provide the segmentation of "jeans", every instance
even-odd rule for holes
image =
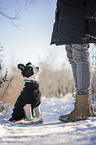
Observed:
[[[75,83],[76,91],[81,95],[83,95],[89,93],[90,89],[90,65],[89,56],[89,52],[88,47],[89,49],[89,44],[68,44],[70,45],[66,45],[65,49],[66,47],[66,50],[68,59],[72,67],[72,70]]]

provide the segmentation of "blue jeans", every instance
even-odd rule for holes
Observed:
[[[73,75],[75,83],[76,91],[81,95],[83,95],[89,93],[90,89],[90,65],[89,56],[89,52],[88,47],[89,49],[89,44],[68,44],[70,45],[66,45],[66,48],[67,56],[72,67]]]

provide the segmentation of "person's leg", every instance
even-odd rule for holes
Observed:
[[[73,70],[73,74],[74,72],[74,69],[75,70],[75,74],[72,76],[76,75],[75,76],[75,80],[77,84],[77,88],[78,92],[76,95],[75,109],[69,114],[68,115],[64,115],[60,116],[59,120],[65,122],[70,122],[84,120],[88,118],[89,116],[93,116],[94,114],[94,112],[91,104],[90,97],[90,92],[89,94],[90,88],[90,67],[89,58],[88,45],[86,44],[74,44],[74,46],[73,44],[71,48],[72,58],[72,62],[70,58],[69,59],[68,50],[67,51],[67,55],[71,64],[72,65],[74,61],[74,65],[75,63],[76,65],[75,69],[74,68],[73,66],[72,68]]]
[[[90,90],[90,68],[89,53],[89,45],[87,44],[72,44],[72,52],[73,60],[76,65],[77,73],[77,77],[76,75],[77,79],[77,83],[78,89],[77,87],[78,93],[79,94],[81,95],[88,94]]]
[[[84,94],[89,93],[90,87],[90,69],[89,54],[88,49],[89,45],[87,44],[74,44],[70,45],[66,45],[66,50],[68,59],[71,65],[74,79],[76,91],[80,94]]]
[[[65,47],[67,54],[67,56],[72,68],[73,76],[75,84],[76,92],[78,92],[77,79],[77,65],[74,61],[73,58],[72,45],[66,45]]]

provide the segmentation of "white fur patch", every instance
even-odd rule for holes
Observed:
[[[33,119],[32,114],[31,108],[31,104],[26,104],[24,107],[24,109],[27,120],[29,120],[29,121]]]

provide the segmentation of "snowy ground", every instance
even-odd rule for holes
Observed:
[[[42,98],[42,102],[41,107],[42,114],[44,121],[44,123],[42,124],[28,125],[17,125],[13,123],[8,122],[8,118],[9,118],[12,111],[12,107],[9,107],[7,115],[6,113],[4,118],[3,114],[1,112],[0,117],[0,145],[16,145],[20,144],[27,145],[68,145],[95,145],[96,143],[96,117],[88,119],[89,120],[72,123],[63,123],[58,120],[59,116],[59,115],[68,113],[73,109],[73,105],[74,103],[73,98],[69,97],[65,97],[63,98]],[[93,105],[96,110],[96,104],[93,104]]]

